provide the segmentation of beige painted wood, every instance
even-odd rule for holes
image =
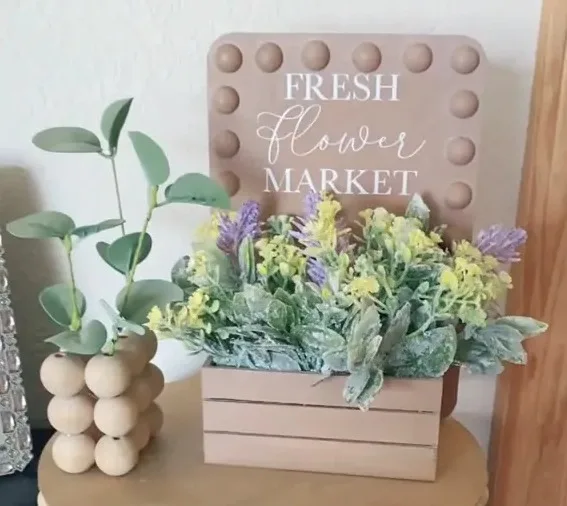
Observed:
[[[205,432],[224,432],[324,439],[350,440],[368,442],[400,443],[438,447],[439,414],[376,410],[365,412],[353,409],[326,407],[317,407],[261,403],[252,403],[228,401],[204,401],[203,409],[204,427]]]
[[[322,381],[323,377],[319,374],[249,370],[217,367],[203,367],[202,372],[203,383],[202,394],[204,399],[227,399],[276,403],[349,407],[341,396],[345,378],[338,375]],[[440,412],[443,380],[439,379],[412,380],[387,378],[383,389],[372,404],[371,409],[382,409],[413,411]]]
[[[82,475],[68,475],[59,470],[52,461],[50,451],[52,442],[48,444],[41,457],[39,467],[39,486],[49,506],[237,506],[318,506],[341,505],[372,506],[481,506],[487,480],[484,454],[472,435],[459,423],[451,419],[441,423],[437,479],[434,483],[274,470],[210,465],[203,464],[201,404],[199,378],[186,381],[169,384],[158,400],[165,413],[165,423],[162,432],[143,454],[139,465],[132,473],[120,478],[111,478],[94,469]]]
[[[221,464],[300,471],[308,471],[411,480],[434,481],[436,474],[436,449],[419,446],[369,443],[263,436],[257,436],[223,433],[204,433],[204,448],[206,463]]]

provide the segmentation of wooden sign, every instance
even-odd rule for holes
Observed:
[[[303,195],[310,190],[333,192],[344,205],[349,221],[355,220],[360,209],[382,205],[395,212],[402,212],[413,193],[419,192],[433,209],[434,221],[448,223],[453,236],[470,236],[474,216],[475,188],[480,156],[481,103],[485,58],[479,43],[462,36],[367,34],[243,34],[224,35],[212,45],[208,61],[210,160],[211,175],[223,183],[237,204],[250,198],[260,201],[264,213],[300,213]]]

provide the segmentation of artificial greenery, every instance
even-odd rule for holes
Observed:
[[[64,351],[80,354],[91,355],[102,351],[113,353],[119,334],[127,332],[143,335],[147,312],[153,307],[165,308],[170,302],[183,300],[184,293],[178,285],[167,280],[155,279],[135,279],[137,266],[148,257],[152,247],[152,240],[148,228],[154,212],[159,208],[174,203],[191,203],[222,209],[230,209],[229,197],[223,189],[206,176],[198,173],[185,174],[168,184],[170,169],[168,159],[160,146],[146,134],[136,131],[128,132],[131,143],[143,170],[148,186],[147,206],[141,231],[126,233],[116,162],[121,135],[130,111],[133,98],[115,101],[104,110],[101,120],[101,131],[106,141],[105,146],[95,133],[80,127],[57,127],[44,130],[34,136],[33,143],[37,147],[47,152],[96,154],[107,160],[113,176],[118,214],[118,218],[108,219],[92,225],[77,226],[71,217],[58,211],[44,211],[25,216],[9,223],[6,230],[14,236],[29,239],[57,239],[65,250],[70,276],[70,282],[47,287],[39,293],[39,302],[46,313],[62,330],[46,340]],[[83,321],[87,305],[84,296],[77,286],[73,266],[73,255],[79,243],[99,232],[119,227],[122,234],[111,243],[96,242],[96,250],[104,262],[124,278],[124,285],[117,296],[114,305],[101,301],[111,321],[111,332],[98,320]]]
[[[383,385],[384,376],[415,378],[441,377],[453,363],[481,372],[499,372],[503,362],[526,363],[523,339],[546,331],[546,324],[525,316],[499,316],[495,302],[511,287],[511,279],[501,265],[518,259],[516,250],[526,238],[523,230],[494,227],[481,233],[475,243],[460,241],[446,247],[443,241],[444,227],[429,228],[429,209],[418,194],[411,199],[405,216],[396,216],[381,208],[361,212],[360,232],[356,234],[342,224],[340,204],[331,195],[307,195],[303,217],[273,216],[263,224],[258,222],[259,210],[256,202],[246,202],[238,213],[215,213],[203,229],[192,256],[181,259],[173,268],[172,279],[185,292],[185,301],[169,304],[166,309],[154,307],[148,316],[148,325],[162,338],[172,337],[184,341],[190,353],[207,352],[215,365],[286,371],[304,371],[345,375],[344,399],[366,410]]]

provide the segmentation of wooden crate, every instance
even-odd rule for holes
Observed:
[[[342,396],[345,378],[338,376],[316,383],[322,378],[319,374],[265,371],[219,367],[206,364],[202,370],[204,455],[205,463],[380,477],[427,481],[434,481],[436,477],[437,453],[443,379],[412,380],[388,379],[368,412],[363,412],[346,404]]]

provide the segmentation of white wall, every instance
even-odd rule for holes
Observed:
[[[486,123],[483,153],[486,171],[497,185],[482,180],[483,202],[480,224],[493,219],[513,223],[526,125],[541,0],[395,0],[347,0],[208,0],[204,2],[177,0],[1,0],[0,11],[0,166],[4,166],[1,182],[1,223],[36,208],[54,208],[71,214],[81,224],[116,216],[109,169],[100,158],[45,154],[34,148],[29,140],[37,130],[59,124],[75,124],[97,129],[100,110],[111,100],[128,95],[136,98],[128,126],[147,132],[164,146],[176,175],[193,170],[207,170],[206,132],[205,57],[209,44],[222,33],[232,31],[320,31],[456,33],[473,36],[482,43],[493,66],[485,103]],[[37,425],[43,422],[46,397],[38,385],[36,372],[46,347],[40,343],[50,329],[35,300],[36,291],[61,272],[61,252],[47,245],[6,239],[32,419]],[[168,276],[171,263],[187,250],[194,224],[206,214],[202,209],[177,207],[159,211],[151,229],[156,244],[153,254],[140,270],[140,275]],[[458,413],[484,445],[488,441],[494,381],[487,378],[463,380]],[[110,298],[120,286],[120,279],[100,263],[94,249],[85,244],[77,255],[77,278],[93,307],[100,296]],[[125,210],[132,231],[140,226],[145,198],[145,182],[127,142],[119,161],[120,179],[126,194]]]

